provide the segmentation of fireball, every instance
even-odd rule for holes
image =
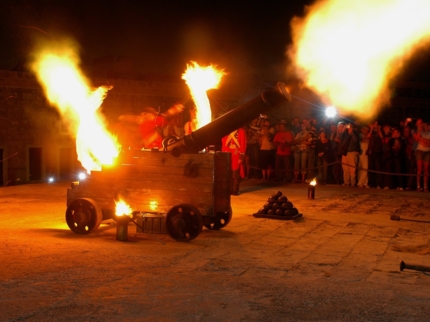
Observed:
[[[291,23],[293,36],[293,47],[287,52],[305,85],[320,94],[326,104],[338,106],[343,111],[349,112],[368,119],[377,113],[377,109],[389,103],[390,98],[389,85],[390,81],[401,72],[403,64],[411,57],[413,53],[429,43],[430,39],[430,0],[347,0],[329,0],[327,1],[318,1],[312,6],[307,8],[307,15],[303,18],[294,18]]]
[[[198,66],[200,65],[193,61],[191,65],[187,65],[187,69],[182,76],[189,88],[194,102],[196,106],[197,129],[202,127],[211,122],[212,118],[210,103],[206,92],[211,89],[215,89],[219,86],[221,79],[226,73],[222,70],[218,70],[215,66],[211,65],[204,67]]]
[[[59,46],[47,46],[36,51],[31,67],[43,89],[49,102],[59,110],[64,122],[68,125],[69,131],[76,139],[76,147],[79,160],[88,173],[95,170],[100,172],[102,164],[112,164],[119,151],[120,147],[115,138],[107,131],[104,116],[100,113],[99,108],[111,87],[104,86],[93,89],[89,84],[90,83],[79,68],[79,58],[70,43]]]

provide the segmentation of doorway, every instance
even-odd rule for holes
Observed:
[[[37,181],[42,180],[42,148],[29,148],[29,181]]]

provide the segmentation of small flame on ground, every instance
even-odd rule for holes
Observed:
[[[133,210],[132,209],[124,200],[120,199],[121,200],[114,202],[116,203],[115,214],[117,216],[127,216],[132,217]]]
[[[310,183],[311,186],[316,186],[317,182],[316,179],[317,178],[313,179]]]
[[[347,0],[330,0],[328,1],[318,1],[312,6],[307,8],[306,18],[294,18],[291,23],[294,45],[288,53],[305,85],[321,95],[326,105],[334,104],[343,111],[351,112],[365,120],[376,115],[377,109],[389,103],[390,95],[388,87],[389,81],[399,74],[404,63],[417,50],[430,43],[430,0]]]
[[[197,129],[201,128],[212,121],[212,117],[210,103],[207,94],[207,90],[218,88],[221,79],[226,73],[222,70],[218,70],[215,66],[211,65],[204,67],[199,66],[199,64],[195,62],[191,62],[191,65],[187,65],[187,69],[182,76],[189,88],[194,102],[196,106]]]
[[[119,151],[120,147],[115,138],[106,129],[103,116],[98,110],[111,87],[104,86],[95,89],[91,88],[87,79],[79,68],[79,59],[73,45],[69,43],[58,45],[51,44],[35,51],[31,68],[44,90],[47,98],[51,104],[57,107],[62,116],[63,121],[67,123],[70,133],[76,137],[76,147],[79,161],[89,174],[93,170],[100,171],[103,164],[112,164]]]

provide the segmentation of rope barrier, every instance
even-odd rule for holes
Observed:
[[[387,175],[398,176],[410,176],[414,177],[419,176],[430,176],[427,174],[413,174],[395,173],[382,171],[372,170],[367,168],[363,168],[358,166],[351,165],[340,161],[336,161],[329,163],[326,165],[311,167],[304,169],[303,170],[299,169],[299,172],[307,172],[310,170],[316,170],[322,168],[326,166],[328,167],[333,165],[338,164],[344,165],[349,167],[353,167],[357,170],[361,171],[366,171],[372,173]],[[248,165],[248,168],[250,169],[263,170],[259,167]],[[294,172],[294,169],[288,170],[279,170],[273,169],[274,171],[287,172]]]

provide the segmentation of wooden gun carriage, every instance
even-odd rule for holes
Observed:
[[[147,226],[155,221],[159,223],[159,232],[166,232],[174,239],[180,241],[188,241],[198,236],[204,226],[210,229],[220,229],[224,227],[230,222],[232,215],[230,200],[231,177],[230,170],[230,154],[222,152],[194,153],[187,153],[175,158],[170,153],[150,151],[126,151],[120,155],[115,165],[93,172],[90,177],[78,183],[72,183],[72,187],[67,190],[67,200],[66,221],[72,231],[82,234],[90,233],[98,228],[102,221],[116,219],[115,214],[116,201],[122,198],[133,210],[134,218],[139,223],[138,233],[146,229],[153,231]]]

